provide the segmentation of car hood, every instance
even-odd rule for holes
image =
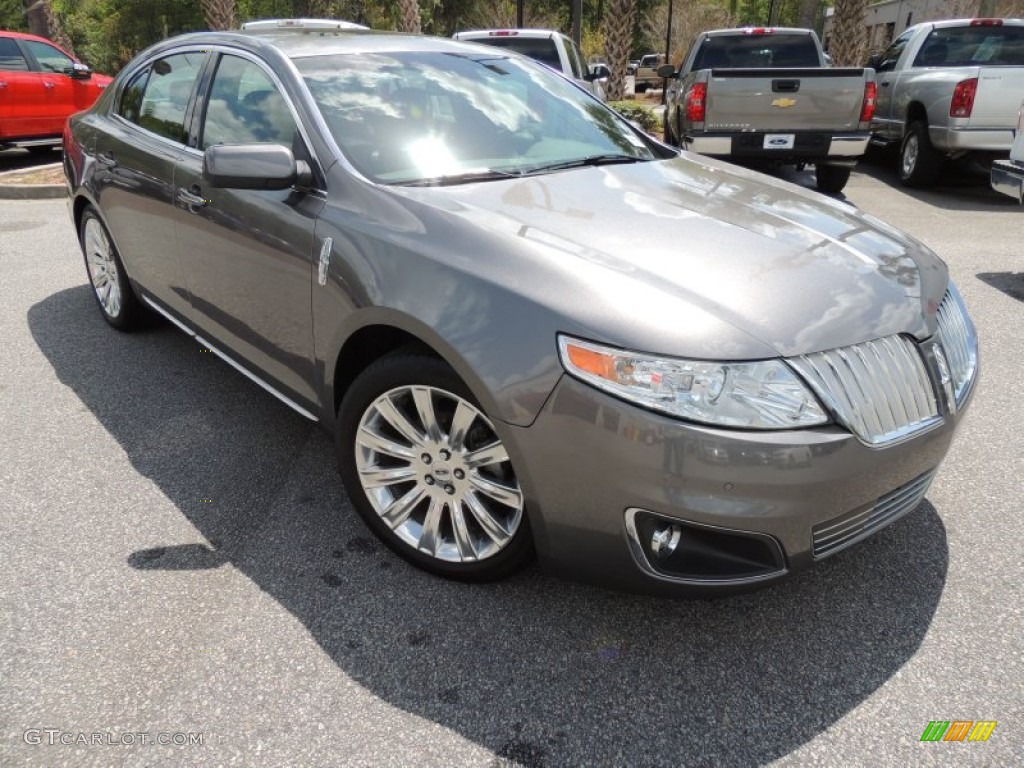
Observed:
[[[632,331],[599,333],[618,343],[642,343],[645,327],[662,332],[675,325],[683,336],[695,318],[729,325],[781,355],[789,356],[839,347],[902,332],[923,339],[935,332],[935,313],[947,287],[948,273],[942,261],[920,243],[848,205],[755,172],[710,159],[685,154],[670,160],[570,170],[512,180],[447,187],[391,189],[519,245],[522,253],[540,248],[563,273],[569,267],[575,278],[558,294],[567,314],[587,315],[587,327],[601,328],[602,307],[613,307],[617,319],[629,318]],[[525,268],[534,281],[548,279],[534,262]],[[717,357],[728,358],[741,351],[722,349]],[[622,329],[621,322],[603,326]]]

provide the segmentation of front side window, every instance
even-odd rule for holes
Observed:
[[[263,142],[279,143],[291,148],[295,141],[296,125],[285,99],[267,73],[253,62],[236,56],[224,55],[218,64],[212,85],[203,125],[201,144],[203,149],[215,144]]]
[[[29,66],[16,41],[12,38],[0,37],[0,71],[29,71]]]
[[[138,124],[141,112],[141,105],[150,71],[149,67],[131,76],[122,91],[117,113],[129,121]]]
[[[454,178],[490,173],[492,178],[550,172],[565,164],[632,162],[656,158],[651,149],[623,119],[564,78],[537,64],[498,53],[394,52],[320,56],[296,59],[296,64],[340,149],[363,175],[382,183],[409,184],[429,182],[455,183]]]
[[[149,69],[135,122],[141,127],[154,133],[182,144],[186,143],[185,118],[188,105],[196,79],[205,61],[206,54],[197,52],[172,55],[154,62]],[[122,108],[124,108],[128,94],[127,89],[122,99]],[[127,114],[121,113],[128,119],[133,119]]]
[[[68,73],[74,64],[74,60],[53,46],[36,41],[25,40],[24,44],[39,65],[40,69],[45,72]]]
[[[894,69],[912,34],[909,32],[902,35],[890,44],[880,56],[880,61],[876,71],[880,72],[890,71]]]

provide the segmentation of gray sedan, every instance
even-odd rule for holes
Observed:
[[[292,30],[288,33],[202,33],[168,40],[144,52],[125,68],[93,108],[72,118],[64,140],[71,212],[100,311],[111,326],[128,332],[157,312],[302,415],[333,432],[345,487],[368,526],[400,556],[435,574],[469,581],[502,578],[536,556],[551,569],[623,588],[670,593],[723,590],[770,583],[867,537],[918,505],[945,455],[973,391],[979,363],[973,326],[943,262],[917,241],[836,201],[722,162],[678,153],[643,134],[577,86],[525,59],[452,41],[373,33]]]

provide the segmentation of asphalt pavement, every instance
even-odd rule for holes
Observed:
[[[923,506],[878,535],[775,588],[715,601],[663,600],[619,594],[555,579],[534,568],[504,583],[476,586],[449,583],[413,570],[376,543],[352,511],[336,471],[330,439],[169,325],[126,336],[107,328],[94,305],[64,201],[0,201],[0,522],[0,765],[664,766],[799,766],[1020,765],[1024,756],[1024,671],[1022,607],[1024,425],[1024,210],[973,180],[912,194],[894,185],[891,169],[865,165],[844,193],[850,203],[918,237],[946,259],[979,328],[984,369],[972,409]],[[989,741],[921,743],[920,736],[931,720],[996,720]]]

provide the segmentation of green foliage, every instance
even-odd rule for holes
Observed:
[[[16,31],[28,31],[27,19],[25,14],[24,3],[20,0],[0,0],[0,29]]]
[[[652,109],[636,101],[609,101],[608,106],[615,110],[626,119],[638,125],[647,133],[658,134],[662,129],[662,123],[661,116]]]

